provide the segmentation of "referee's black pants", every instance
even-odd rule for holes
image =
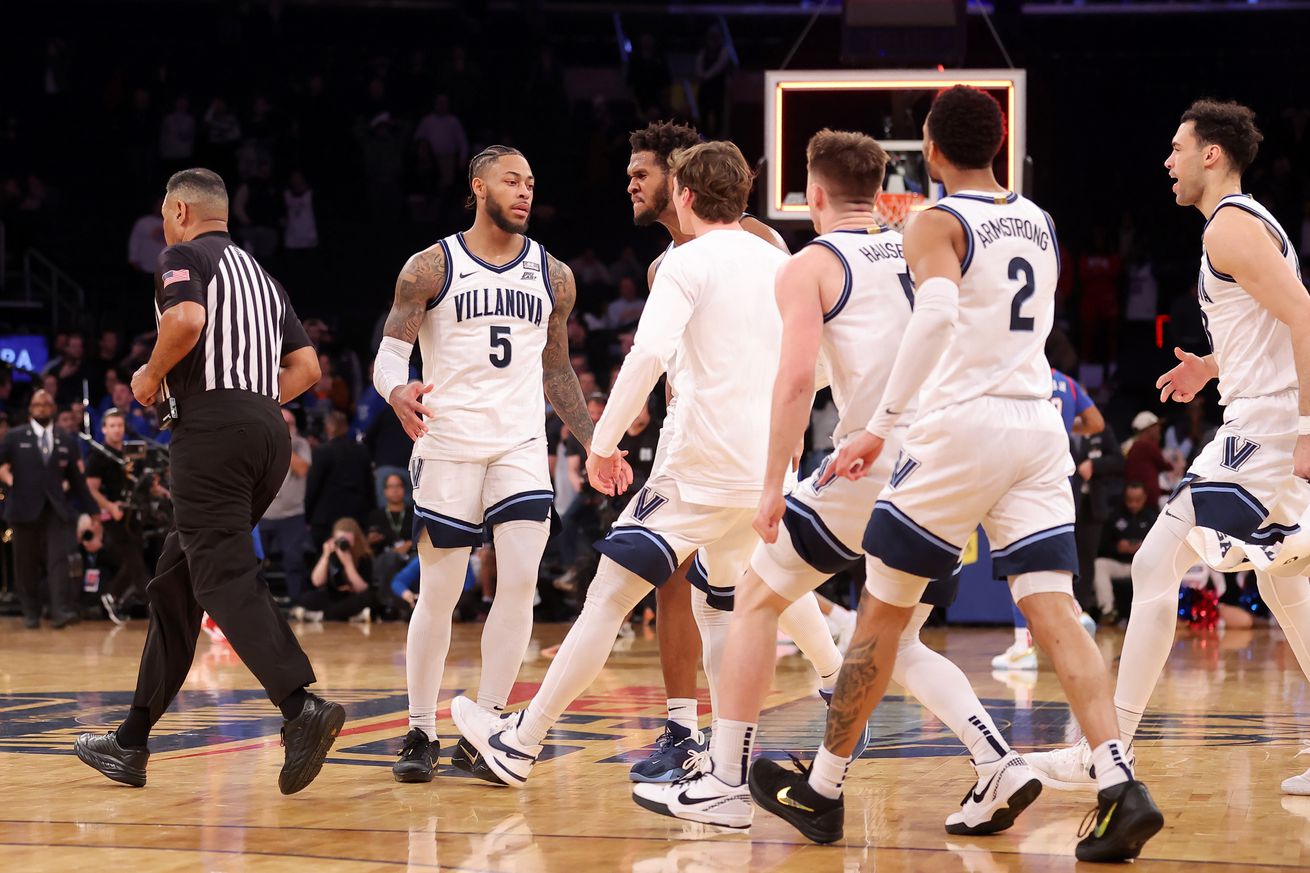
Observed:
[[[171,449],[172,492],[176,528],[166,537],[156,576],[147,586],[150,620],[133,706],[149,709],[151,726],[158,721],[179,691],[192,664],[203,612],[208,612],[227,637],[230,644],[276,704],[315,679],[312,667],[258,572],[259,565],[253,547],[252,530],[274,498],[287,474],[291,450],[289,435],[276,401],[243,390],[209,391],[182,401]]]

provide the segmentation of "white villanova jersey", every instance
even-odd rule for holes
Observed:
[[[1203,245],[1198,290],[1204,324],[1218,368],[1218,385],[1223,406],[1240,399],[1270,395],[1296,388],[1298,384],[1289,328],[1234,281],[1233,277],[1215,270]],[[1300,279],[1299,259],[1287,235],[1270,212],[1247,194],[1227,196],[1220,201],[1210,219],[1225,207],[1239,208],[1261,219],[1280,245],[1288,269]]]
[[[555,297],[547,275],[547,255],[544,246],[525,237],[521,253],[502,267],[482,261],[469,251],[460,232],[440,241],[447,263],[446,285],[430,304],[419,330],[424,382],[435,386],[424,402],[434,413],[427,433],[415,443],[414,457],[472,461],[488,459],[544,435],[545,411],[542,358]]]
[[[944,198],[931,207],[949,212],[963,224],[967,246],[960,286],[958,323],[947,350],[923,386],[919,399],[922,413],[985,396],[1050,399],[1053,378],[1043,349],[1054,320],[1056,286],[1059,274],[1059,254],[1054,226],[1048,214],[1031,201],[1013,193],[962,191]]]
[[[650,296],[653,303],[657,295],[674,295],[677,310],[689,313],[677,345],[662,356],[666,366],[676,357],[674,424],[664,472],[675,480],[683,500],[714,506],[756,506],[761,492],[768,445],[772,389],[781,347],[781,319],[774,297],[774,277],[788,255],[745,230],[717,230],[677,247],[665,257]],[[635,338],[638,343],[662,331],[652,318],[662,309],[648,304]]]
[[[844,265],[846,279],[842,295],[823,316],[824,322],[820,343],[821,357],[826,363],[834,399],[840,417],[832,438],[835,445],[850,434],[864,429],[876,410],[912,312],[912,287],[903,254],[903,234],[893,229],[874,226],[866,229],[839,230],[819,236],[809,245],[820,245],[832,251]]]

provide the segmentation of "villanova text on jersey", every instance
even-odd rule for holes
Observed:
[[[542,323],[545,308],[541,297],[531,292],[512,288],[488,287],[459,292],[453,299],[457,323],[476,318],[516,318],[539,327]]]

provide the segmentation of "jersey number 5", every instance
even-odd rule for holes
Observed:
[[[511,328],[507,326],[490,326],[490,345],[498,354],[494,353],[488,356],[490,363],[496,368],[505,368],[510,364],[512,357],[512,348],[510,340]]]
[[[1008,267],[1008,275],[1011,280],[1023,279],[1023,284],[1012,298],[1010,327],[1010,331],[1026,331],[1030,332],[1034,330],[1034,318],[1019,315],[1021,308],[1033,295],[1035,291],[1035,279],[1032,265],[1025,259],[1017,257],[1011,260]]]

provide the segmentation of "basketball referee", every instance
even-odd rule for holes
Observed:
[[[80,759],[113,780],[137,787],[145,786],[149,731],[175,698],[192,664],[203,613],[208,612],[283,715],[285,759],[278,783],[283,794],[293,794],[312,782],[344,721],[344,709],[305,691],[316,675],[258,574],[251,532],[279,490],[289,466],[291,445],[279,406],[312,386],[320,376],[316,354],[281,285],[229,238],[228,201],[223,179],[207,169],[190,169],[171,176],[162,208],[167,249],[160,254],[155,297],[158,337],[151,359],[132,376],[132,392],[143,405],[159,402],[173,426],[171,461],[175,527],[167,536],[154,579],[148,584],[149,627],[131,711],[118,729],[103,735],[81,734],[74,747]]]

